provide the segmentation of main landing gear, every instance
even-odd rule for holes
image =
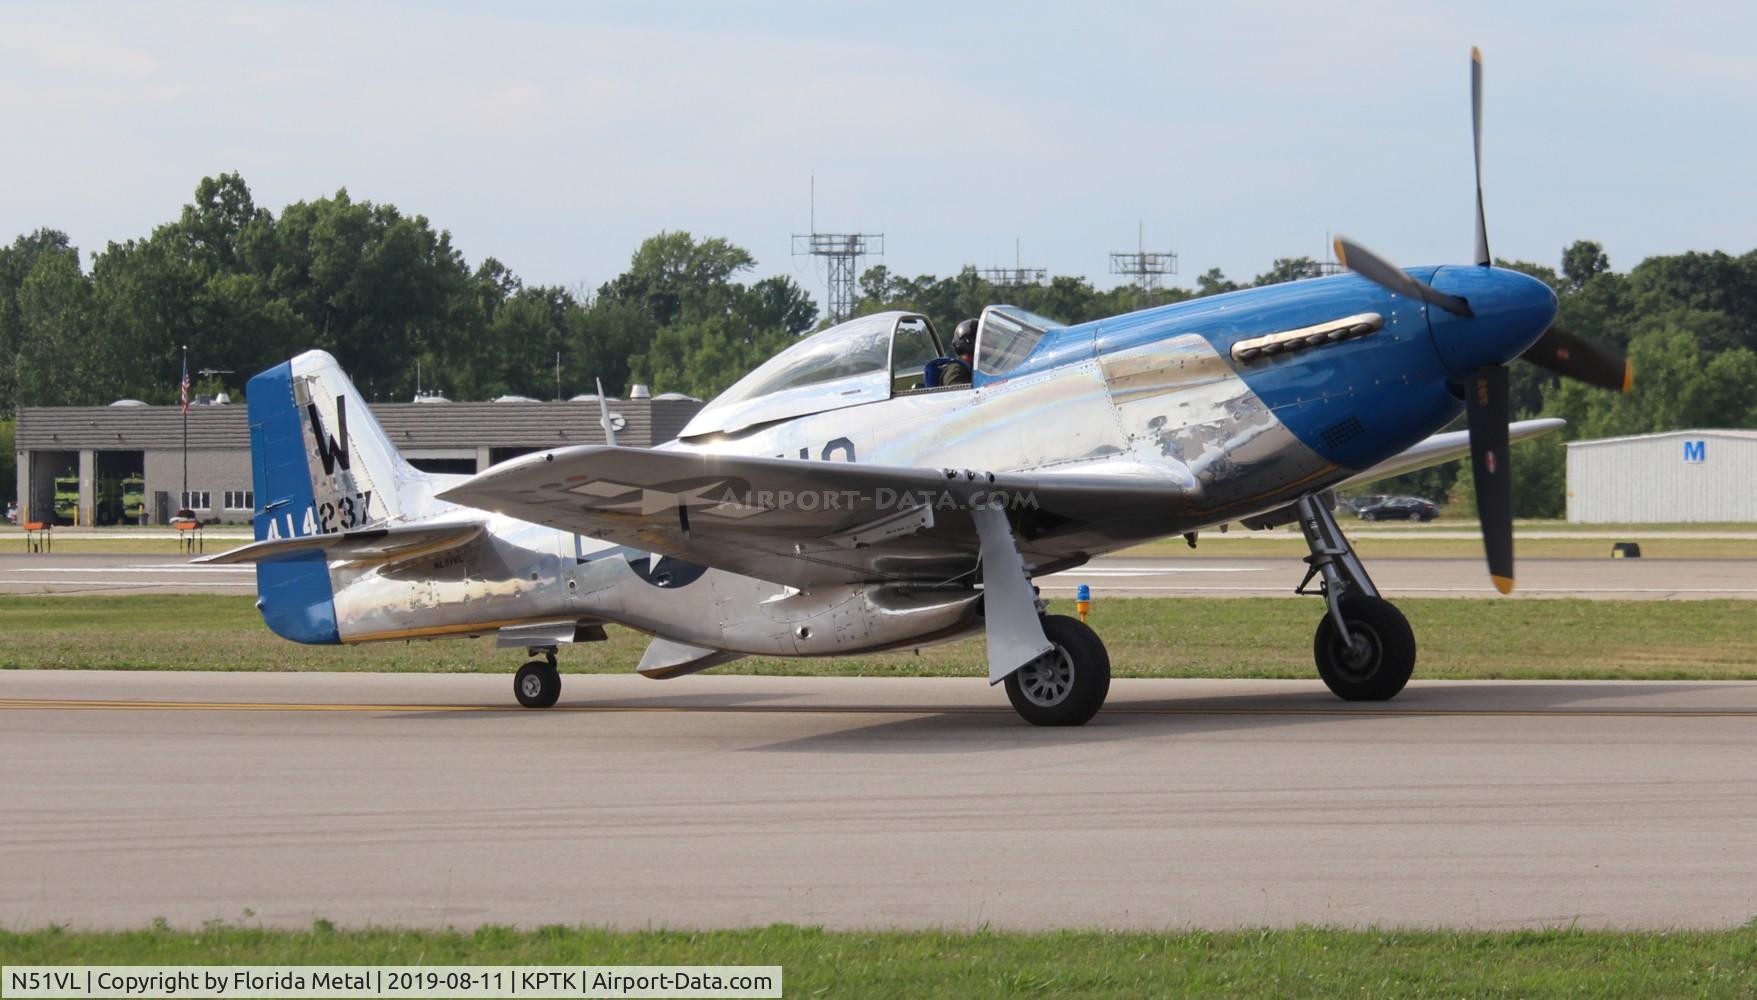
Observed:
[[[1019,715],[1032,724],[1043,726],[1079,726],[1093,718],[1104,702],[1110,685],[1110,663],[1103,643],[1092,629],[1075,618],[1059,615],[1048,615],[1041,618],[1044,635],[1054,645],[1051,650],[1007,676],[1003,681],[1009,700]]]
[[[519,668],[514,679],[514,691],[519,703],[525,708],[548,708],[556,704],[560,694],[561,682],[557,666],[557,651],[554,646],[532,648],[528,651],[530,655],[544,654],[546,658],[542,660],[533,659]]]
[[[1334,694],[1348,701],[1388,701],[1402,690],[1413,672],[1417,645],[1407,620],[1394,605],[1380,597],[1329,508],[1315,495],[1306,495],[1297,502],[1300,523],[1311,553],[1305,560],[1310,568],[1295,593],[1306,594],[1314,578],[1321,579],[1317,591],[1326,601],[1327,611],[1314,636],[1314,655],[1319,675]]]

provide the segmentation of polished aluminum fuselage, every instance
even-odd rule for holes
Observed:
[[[1024,554],[1036,569],[1062,568],[1131,544],[1271,510],[1350,474],[1307,449],[1200,335],[1186,334],[1106,352],[1094,351],[1065,364],[987,385],[917,392],[783,420],[742,434],[672,442],[662,447],[716,453],[840,460],[904,467],[970,467],[1000,471],[1057,470],[1135,475],[1148,468],[1174,486],[1164,510],[1152,516],[1032,542]],[[937,588],[880,584],[835,586],[804,592],[728,572],[710,570],[497,515],[479,543],[387,567],[337,565],[331,570],[343,642],[481,634],[563,620],[617,623],[691,646],[749,654],[831,655],[918,646],[964,635],[978,627],[977,592],[964,581]],[[465,513],[434,501],[421,517],[441,520]]]

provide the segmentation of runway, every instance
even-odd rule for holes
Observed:
[[[512,709],[508,677],[482,675],[250,674],[0,672],[0,926],[141,927],[158,916],[185,927],[211,919],[297,928],[320,916],[347,925],[605,924],[628,928],[749,926],[778,921],[834,927],[1172,928],[1298,925],[1715,927],[1742,924],[1757,914],[1757,683],[1419,682],[1387,705],[1342,704],[1313,682],[1120,680],[1096,722],[1079,730],[1037,730],[1016,721],[1000,692],[968,679],[566,676],[561,706],[543,713]]]
[[[1524,559],[1519,562],[1519,597],[1582,597],[1600,599],[1757,599],[1757,559]],[[1290,596],[1307,568],[1298,556],[1190,557],[1101,557],[1078,569],[1041,578],[1037,582],[1050,597],[1069,597],[1081,582],[1090,586],[1097,597],[1168,596]],[[0,594],[79,594],[254,593],[255,575],[251,566],[196,566],[183,557],[166,555],[32,554],[0,554]],[[1366,562],[1377,587],[1391,597],[1498,597],[1478,558],[1379,558]]]

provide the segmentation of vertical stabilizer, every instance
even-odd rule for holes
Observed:
[[[403,461],[348,378],[329,354],[313,350],[253,377],[247,386],[254,484],[258,507],[252,523],[257,541],[351,531],[391,523],[432,494],[426,477]],[[259,606],[269,627],[283,637],[305,643],[338,643],[330,570],[322,553],[304,553],[258,564]]]

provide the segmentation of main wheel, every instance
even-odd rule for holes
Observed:
[[[1331,691],[1346,701],[1378,701],[1391,699],[1403,689],[1412,674],[1416,655],[1416,645],[1412,630],[1403,614],[1387,600],[1357,596],[1343,599],[1340,609],[1353,642],[1344,641],[1330,615],[1326,614],[1317,627],[1314,642],[1314,654],[1318,672]]]
[[[1107,651],[1095,632],[1076,618],[1052,614],[1041,619],[1045,636],[1054,645],[1051,650],[1007,676],[1004,683],[1009,700],[1020,716],[1033,725],[1048,726],[1077,726],[1089,721],[1105,702],[1110,682],[1110,667]]]
[[[561,683],[558,670],[548,662],[539,660],[527,662],[515,674],[514,685],[516,698],[522,706],[529,708],[547,708],[555,705],[560,695]]]

